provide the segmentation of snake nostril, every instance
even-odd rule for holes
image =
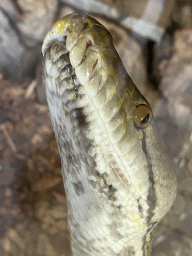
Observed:
[[[88,22],[87,22],[83,24],[83,29],[86,29],[88,25]]]
[[[63,42],[66,43],[67,37],[67,35],[63,35]]]

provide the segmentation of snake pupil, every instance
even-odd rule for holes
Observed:
[[[143,124],[149,121],[149,114],[148,114],[141,120],[141,124]]]

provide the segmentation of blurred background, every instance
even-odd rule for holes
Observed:
[[[153,247],[153,256],[192,256],[192,250],[192,0],[40,0],[0,0],[0,7],[0,256],[7,256],[67,256],[71,255],[67,221],[66,205],[61,173],[60,159],[49,116],[42,76],[42,62],[41,45],[46,34],[56,20],[65,15],[75,11],[85,12],[95,18],[106,27],[112,34],[115,46],[129,74],[139,89],[152,106],[158,129],[166,146],[172,160],[178,166],[178,194],[172,209],[159,224],[154,232]]]

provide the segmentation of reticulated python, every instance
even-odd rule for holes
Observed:
[[[95,19],[83,14],[74,13],[68,15],[56,22],[45,38],[42,49],[44,57],[44,76],[46,87],[47,99],[51,115],[52,122],[60,152],[62,164],[65,190],[67,198],[69,231],[71,236],[71,245],[74,256],[134,256],[146,256],[151,254],[151,232],[154,227],[170,208],[175,198],[176,192],[176,179],[173,168],[158,140],[150,106],[138,90],[127,73],[114,47],[110,33],[99,23]]]

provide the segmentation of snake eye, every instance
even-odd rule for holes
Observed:
[[[146,128],[149,124],[152,118],[152,110],[147,105],[141,104],[142,105],[137,106],[134,112],[134,118],[133,116],[135,126],[137,127],[135,128],[142,129]]]

